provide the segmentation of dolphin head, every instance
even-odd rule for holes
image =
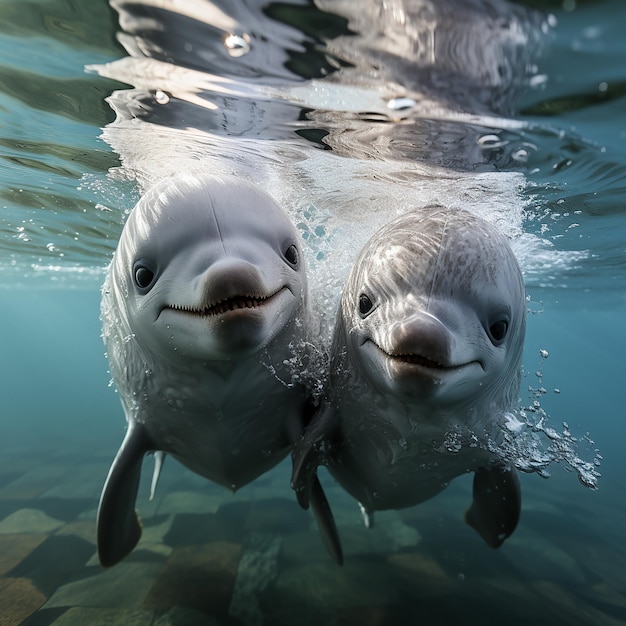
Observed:
[[[114,303],[111,308],[122,308],[131,338],[145,349],[162,357],[210,360],[226,360],[254,353],[274,339],[286,325],[300,314],[306,291],[302,252],[298,235],[285,212],[266,194],[252,185],[236,179],[215,178],[185,174],[163,181],[145,194],[132,211],[124,227],[111,267],[107,285]]]
[[[525,324],[525,297],[521,272],[507,241],[493,226],[468,212],[431,206],[402,216],[384,227],[366,244],[352,270],[342,296],[341,311],[348,355],[368,381],[381,393],[390,394],[409,403],[442,408],[459,405],[478,408],[486,403],[492,408],[508,406],[517,399]]]

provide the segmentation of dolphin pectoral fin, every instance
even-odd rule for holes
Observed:
[[[319,452],[314,446],[307,446],[296,444],[292,451],[292,463],[293,467],[292,471],[291,488],[295,491],[297,500],[300,506],[305,509],[309,508],[312,494],[313,482],[317,480],[316,469],[320,465]]]
[[[293,464],[291,486],[296,493],[297,500],[301,507],[307,509],[310,503],[313,480],[317,480],[316,471],[318,466],[325,463],[324,449],[326,449],[333,422],[333,413],[328,407],[323,407],[313,415],[302,436],[297,439],[293,446],[291,455]]]
[[[321,484],[317,475],[314,474],[311,486],[310,497],[311,508],[315,516],[323,543],[328,553],[335,562],[339,565],[343,565],[343,553],[341,543],[332,511],[326,497]]]
[[[291,455],[293,466],[291,486],[301,507],[307,509],[310,504],[317,523],[323,543],[329,555],[339,565],[343,565],[343,553],[341,543],[332,511],[317,475],[317,468],[324,462],[323,444],[331,416],[328,411],[318,411],[311,419],[303,435],[299,435],[293,446]],[[310,420],[304,420],[305,424]]]
[[[166,453],[161,451],[155,451],[154,454],[154,463],[155,461],[151,485],[149,499],[151,502],[154,498],[159,479],[166,456]]]
[[[521,508],[521,490],[516,468],[499,464],[488,468],[480,468],[476,470],[473,483],[473,501],[465,516],[466,522],[477,531],[490,547],[497,548],[513,533],[519,521]]]
[[[138,424],[130,423],[124,439],[109,471],[101,496],[97,517],[97,546],[100,563],[105,567],[115,565],[131,552],[141,537],[141,525],[135,509],[135,505],[139,484],[143,457],[150,449],[149,440],[142,426]]]

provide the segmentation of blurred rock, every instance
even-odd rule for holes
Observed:
[[[44,534],[15,534],[13,535],[0,535],[0,576],[4,575],[16,566],[48,537]]]
[[[397,572],[410,578],[414,578],[416,582],[422,579],[427,579],[430,581],[435,581],[439,584],[445,583],[449,578],[438,562],[429,555],[416,552],[406,552],[388,556],[388,563],[394,567]]]
[[[72,607],[131,608],[136,608],[141,606],[153,583],[162,565],[153,563],[143,563],[123,562],[113,567],[88,578],[67,584],[56,591],[44,606],[48,608],[65,606]]]
[[[57,529],[62,526],[64,522],[54,519],[37,509],[21,509],[11,514],[0,522],[0,534],[46,533],[50,532]]]
[[[275,498],[270,499],[228,503],[222,505],[217,512],[218,519],[227,521],[231,525],[241,525],[243,532],[287,533],[305,529],[309,526],[310,520],[309,513],[299,507],[295,499]]]
[[[176,549],[186,546],[194,546],[203,545],[209,542],[219,542],[240,543],[245,534],[242,527],[244,520],[238,519],[226,519],[219,517],[215,514],[175,514],[171,527],[164,537],[164,543]]]
[[[341,609],[338,616],[338,626],[388,626],[392,624],[395,626],[399,626],[410,623],[415,624],[417,620],[414,615],[403,614],[399,609],[387,606],[360,606]]]
[[[211,615],[185,607],[175,607],[153,620],[152,626],[237,626],[241,623],[233,619],[219,616]]]
[[[158,507],[158,514],[197,513],[215,513],[225,498],[218,495],[210,495],[200,492],[182,491],[178,491],[164,495]]]
[[[66,465],[55,465],[51,463],[48,463],[34,468],[23,474],[16,480],[4,486],[1,493],[3,499],[30,499],[38,497],[43,493],[61,483],[64,476],[68,474],[71,470],[70,466]]]
[[[540,580],[531,584],[532,589],[545,599],[547,604],[554,613],[555,617],[554,623],[559,623],[577,625],[582,624],[592,626],[623,626],[624,620],[620,618],[613,618],[608,614],[597,609],[584,602],[579,598],[571,593],[566,588],[551,581]]]
[[[365,597],[370,605],[381,605],[395,602],[398,598],[398,593],[389,568],[383,560],[377,559],[354,558],[346,561],[342,568],[329,560],[302,564],[287,567],[280,571],[275,585],[268,596],[275,607],[294,608],[294,615],[307,614],[314,615],[320,608],[327,609],[362,605]]]
[[[539,574],[542,579],[576,585],[583,585],[587,583],[587,578],[584,571],[572,556],[553,543],[540,536],[521,528],[508,539],[501,550],[502,554],[509,559],[513,566],[530,580],[536,579]]]
[[[9,576],[27,578],[31,580],[41,592],[49,596],[68,580],[72,580],[84,572],[84,567],[94,550],[93,544],[73,535],[62,536],[58,535],[51,535],[39,545],[25,558],[9,572]]]
[[[58,535],[73,535],[91,543],[95,546],[96,544],[96,526],[94,521],[84,520],[78,520],[69,523],[60,528],[56,533]]]
[[[132,609],[113,609],[76,607],[71,608],[60,617],[53,622],[51,626],[151,626],[153,623],[154,616],[152,611]]]
[[[229,610],[229,614],[238,618],[247,626],[263,626],[265,620],[260,602],[260,597],[263,591],[273,584],[277,576],[278,570],[277,558],[281,547],[281,537],[264,533],[253,533],[244,547],[243,555],[240,560],[234,589]]]
[[[5,578],[0,580],[0,624],[3,626],[17,626],[21,623],[44,603],[46,598],[34,585],[30,580],[22,578]]]
[[[167,560],[145,599],[144,607],[154,609],[161,608],[186,607],[210,614],[227,615],[231,600],[242,549],[240,545],[221,541],[213,543],[176,548]]]

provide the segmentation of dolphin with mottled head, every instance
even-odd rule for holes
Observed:
[[[233,490],[247,484],[285,458],[307,419],[307,394],[302,384],[294,382],[289,362],[299,348],[305,329],[306,284],[300,240],[286,213],[265,192],[236,178],[212,178],[187,174],[167,179],[147,192],[132,211],[126,223],[103,285],[101,311],[104,339],[113,380],[119,392],[129,428],[105,482],[98,513],[97,532],[99,559],[104,566],[114,565],[132,550],[142,533],[135,506],[143,456],[148,452],[156,452],[154,488],[165,452],[196,473]],[[320,487],[314,504],[326,504]]]
[[[340,484],[360,503],[368,526],[372,524],[374,511],[409,507],[433,497],[459,475],[474,471],[473,500],[465,519],[491,547],[497,547],[514,531],[520,516],[521,498],[517,472],[510,462],[494,451],[507,413],[518,400],[525,326],[525,291],[518,263],[505,237],[490,223],[468,212],[433,206],[402,215],[385,226],[369,240],[353,267],[343,291],[333,341],[328,389],[312,422],[293,452],[294,469],[292,484],[303,507],[308,505],[311,482],[319,465],[324,464]]]

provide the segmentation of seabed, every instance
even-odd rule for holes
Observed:
[[[520,527],[499,551],[490,550],[461,520],[472,490],[470,476],[456,480],[443,494],[424,504],[407,510],[378,513],[375,529],[364,528],[357,506],[325,473],[322,478],[336,516],[345,551],[345,566],[335,566],[323,549],[312,514],[299,508],[288,485],[290,461],[234,494],[186,471],[168,458],[155,499],[148,501],[151,460],[146,459],[138,507],[145,528],[140,544],[123,562],[106,571],[96,561],[95,518],[100,490],[114,451],[83,445],[52,453],[10,449],[0,461],[0,625],[111,626],[226,625],[283,626],[292,625],[357,626],[425,624],[533,626],[624,625],[626,618],[626,549],[616,538],[626,522],[601,499],[591,520],[589,503],[575,508],[576,498],[597,498],[597,494],[580,488],[574,476],[563,472],[547,481],[534,476],[523,476],[524,504]],[[600,541],[595,523],[608,520],[615,530]]]

